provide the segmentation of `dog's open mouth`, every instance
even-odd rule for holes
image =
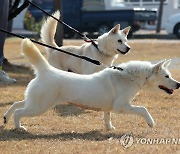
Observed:
[[[128,51],[126,52],[122,52],[122,51],[118,49],[116,50],[120,52],[120,53],[125,55]]]
[[[174,90],[172,89],[168,89],[167,87],[160,85],[159,84],[159,88],[163,90],[169,94],[173,94]]]

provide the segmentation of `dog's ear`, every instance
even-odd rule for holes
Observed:
[[[118,24],[110,30],[110,33],[113,34],[117,33],[120,29],[120,24]]]
[[[166,59],[157,63],[153,66],[153,73],[157,73],[161,70],[163,66],[166,61]]]
[[[128,27],[127,27],[122,30],[125,35],[127,36],[128,35],[131,28],[129,25]]]
[[[171,59],[167,60],[166,60],[163,65],[165,68],[168,68],[169,64],[170,66],[171,60]]]

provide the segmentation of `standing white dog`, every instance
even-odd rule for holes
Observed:
[[[127,43],[127,36],[129,32],[130,28],[131,27],[126,27],[125,29],[121,30],[120,29],[120,25],[118,24],[107,33],[104,34],[97,39],[97,45],[98,49],[91,43],[85,43],[81,46],[66,46],[58,47],[58,46],[55,42],[54,38],[56,30],[57,25],[57,21],[55,20],[51,17],[49,17],[42,27],[41,30],[41,38],[43,42],[47,44],[66,51],[85,56],[95,59],[103,63],[108,66],[111,66],[115,59],[117,59],[119,54],[126,54],[130,49],[129,45]],[[52,49],[46,48],[48,52],[48,60],[51,65],[59,69],[66,71],[70,71],[81,74],[90,74],[98,71],[103,69],[103,67],[99,66],[92,65],[88,62],[82,60],[68,55]],[[60,11],[56,11],[53,16],[59,19],[60,17]]]
[[[34,67],[36,71],[36,78],[31,81],[26,89],[25,100],[14,103],[4,115],[4,123],[7,123],[11,115],[14,113],[14,122],[16,128],[23,128],[19,122],[22,117],[31,117],[41,115],[49,109],[58,104],[70,103],[82,107],[100,111],[104,111],[104,120],[107,129],[114,129],[111,123],[110,112],[138,114],[144,117],[147,123],[150,127],[154,127],[154,121],[153,119],[145,107],[131,105],[131,102],[137,93],[143,88],[153,91],[164,91],[169,94],[173,94],[173,89],[177,89],[180,87],[180,83],[172,78],[167,68],[170,62],[165,60],[154,65],[149,62],[134,61],[118,65],[119,69],[107,68],[100,72],[89,75],[82,75],[64,71],[57,69],[50,65],[33,43],[29,39],[24,39],[22,45],[22,49],[25,56]]]

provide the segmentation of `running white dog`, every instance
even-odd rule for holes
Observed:
[[[11,115],[14,113],[14,119],[15,127],[24,129],[19,122],[22,117],[31,117],[41,115],[49,109],[54,107],[55,105],[60,104],[68,103],[76,105],[80,107],[100,111],[104,111],[104,118],[106,129],[114,129],[111,123],[110,112],[138,114],[144,117],[147,123],[150,127],[154,127],[154,121],[153,119],[145,107],[131,105],[131,102],[137,93],[142,89],[147,89],[153,91],[162,91],[172,95],[173,89],[177,89],[180,87],[180,83],[173,79],[167,69],[170,62],[165,60],[153,65],[149,62],[134,61],[122,64],[117,67],[111,68],[107,68],[97,73],[89,75],[82,75],[64,71],[57,69],[50,65],[33,43],[29,39],[24,39],[22,45],[22,49],[25,56],[34,67],[36,71],[36,78],[31,81],[26,89],[25,100],[14,103],[4,115],[4,123],[7,123]]]
[[[115,59],[117,59],[119,54],[126,54],[130,49],[129,45],[127,43],[127,36],[129,32],[130,28],[131,27],[126,27],[125,29],[121,30],[120,29],[120,25],[118,24],[107,33],[104,34],[97,39],[97,48],[91,43],[85,43],[81,46],[66,46],[58,47],[58,46],[55,42],[54,38],[56,30],[57,25],[57,21],[50,17],[49,17],[42,27],[41,30],[41,38],[43,42],[47,44],[66,51],[85,56],[95,59],[103,63],[108,66],[111,66]],[[48,51],[48,60],[51,65],[59,69],[66,71],[70,71],[81,74],[91,74],[98,71],[103,69],[103,67],[94,65],[92,65],[88,62],[82,60],[68,55],[52,49],[46,48],[46,51]],[[60,17],[60,13],[58,10],[53,16],[59,19]]]

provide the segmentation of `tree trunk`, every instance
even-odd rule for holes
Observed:
[[[159,33],[161,29],[161,25],[162,19],[163,10],[164,0],[160,0],[159,11],[158,16],[158,20],[157,24],[156,33]]]
[[[63,25],[59,23],[58,24],[55,37],[56,42],[58,46],[62,46],[63,44]],[[62,21],[62,0],[54,0],[53,6],[53,10],[55,11],[59,10],[61,13],[60,21],[61,19]]]

